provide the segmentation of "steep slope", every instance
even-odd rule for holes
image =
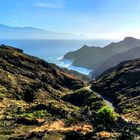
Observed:
[[[81,79],[86,82],[88,82],[92,80],[91,78],[92,77],[81,73],[74,70],[72,70],[65,68],[61,68],[58,66],[54,64],[52,64],[53,66],[62,71],[71,75],[76,76],[74,77],[79,77]]]
[[[20,91],[20,95],[23,92],[22,87],[20,90],[19,87],[25,86],[25,90],[28,83],[28,87],[27,89],[35,85],[36,91],[38,91],[40,89],[47,89],[45,90],[51,93],[53,90],[62,93],[63,91],[77,89],[83,86],[84,85],[83,81],[72,75],[66,73],[58,69],[57,69],[50,64],[46,62],[35,57],[32,57],[22,53],[22,50],[17,49],[9,47],[2,45],[0,48],[0,54],[1,60],[0,58],[1,64],[0,62],[1,73],[3,73],[3,77],[1,77],[1,83],[5,83],[7,81],[3,81],[6,80],[9,82],[8,79],[11,80],[7,85],[8,88],[13,88],[14,92],[16,91],[17,95]],[[18,81],[17,83],[15,82]],[[16,83],[11,83],[14,82]]]
[[[131,120],[136,121],[140,123],[140,80],[140,59],[135,59],[137,60],[128,61],[120,63],[119,65],[107,71],[103,74],[99,76],[99,79],[93,82],[92,89],[104,96],[113,102],[114,106],[115,105],[118,112],[123,114]]]
[[[59,119],[63,120],[64,118],[68,121],[73,118],[78,121],[77,112],[79,109],[74,106],[64,102],[60,99],[62,96],[77,89],[84,87],[84,82],[77,77],[76,77],[58,69],[52,65],[38,58],[24,54],[22,50],[14,48],[7,46],[1,45],[0,48],[0,139],[7,139],[10,137],[14,137],[18,135],[24,135],[29,133],[36,125],[40,125],[46,122],[52,122]]]
[[[93,69],[94,70],[96,68],[105,61],[112,56],[118,53],[120,53],[128,50],[132,48],[139,47],[140,45],[140,40],[130,37],[126,37],[125,39],[119,42],[113,43],[112,43],[108,45],[103,48],[97,47],[91,47],[85,46],[76,51],[72,52],[70,52],[64,55],[64,59],[68,59],[73,61],[73,65],[78,66],[85,67],[89,69]]]
[[[119,54],[113,55],[113,56],[109,58],[105,61],[99,66],[91,73],[92,77],[92,78],[96,78],[97,77],[105,71],[111,68],[112,67],[116,66],[121,62],[129,60],[133,60],[139,58],[140,58],[140,47],[136,47],[136,48],[129,49],[129,50],[122,53],[117,53]]]
[[[124,131],[130,131],[133,135],[133,137],[137,136],[136,129],[135,125],[131,125],[133,127],[132,131],[129,123],[128,123],[117,115],[114,111],[110,109],[101,97],[91,90],[89,86],[85,87],[85,83],[77,77],[66,72],[66,70],[60,68],[53,64],[48,63],[36,57],[31,56],[24,54],[22,50],[3,45],[1,45],[0,48],[0,140],[20,140],[25,139],[29,140],[33,139],[40,140],[74,140],[72,139],[81,140],[105,139],[126,138],[132,136],[127,134],[127,137]]]
[[[68,53],[64,55],[63,59],[67,59],[73,61],[72,65],[76,66],[85,67],[89,69],[93,69],[98,65],[99,61],[101,61],[100,64],[102,61],[100,58],[103,53],[103,49],[99,47],[93,47],[83,46],[83,47],[76,51],[70,52],[68,52]]]

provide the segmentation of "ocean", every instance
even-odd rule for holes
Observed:
[[[67,69],[75,70],[81,73],[88,75],[88,74],[92,71],[85,68],[72,66],[72,62],[68,60],[62,60],[63,57],[67,52],[76,50],[80,48],[85,45],[94,46],[98,46],[103,47],[113,41],[110,40],[0,40],[0,44],[3,44],[11,46],[22,49],[24,52],[25,53],[35,56],[36,56],[47,61],[47,62],[54,63],[59,66],[62,67],[69,68]]]

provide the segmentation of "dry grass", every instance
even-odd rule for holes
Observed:
[[[0,119],[2,119],[4,111],[4,110],[6,107],[1,101],[0,104]]]
[[[112,133],[105,131],[103,131],[98,133],[97,132],[97,136],[100,138],[106,138],[104,139],[108,138],[112,138],[111,137],[113,138],[116,134],[117,135],[116,133]]]
[[[68,78],[75,80],[78,80],[78,77],[72,75],[62,72],[61,73],[61,74]]]
[[[74,125],[69,127],[65,127],[65,125],[63,121],[61,120],[57,121],[56,121],[50,124],[45,124],[44,126],[38,127],[32,130],[31,132],[46,132],[44,131],[52,132],[57,131],[62,132],[71,131],[75,131],[79,132],[84,133],[92,132],[93,131],[93,127],[92,126],[88,124],[84,124]]]
[[[125,115],[122,116],[123,119],[128,122],[132,122],[138,124],[140,124],[140,116],[139,118],[140,114],[139,116],[139,111],[134,111],[133,113],[129,113]]]

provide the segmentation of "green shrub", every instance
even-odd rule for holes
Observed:
[[[45,118],[46,117],[51,117],[51,115],[47,112],[44,110],[39,110],[41,111],[37,111],[26,113],[22,113],[24,114],[19,115],[19,117],[27,118],[32,120]]]
[[[106,123],[111,123],[116,121],[114,120],[116,120],[118,116],[112,109],[107,106],[102,107],[97,113],[97,116],[99,120]]]
[[[140,127],[137,127],[136,130],[136,134],[137,132],[140,136]]]
[[[4,95],[0,93],[0,100],[1,102],[4,98]]]

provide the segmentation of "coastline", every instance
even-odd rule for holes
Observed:
[[[72,61],[67,59],[59,59],[59,63],[57,65],[61,67],[66,68],[70,70],[74,70],[78,72],[83,74],[88,75],[93,71],[88,69],[87,69],[83,67],[79,67],[75,66],[72,65]]]

